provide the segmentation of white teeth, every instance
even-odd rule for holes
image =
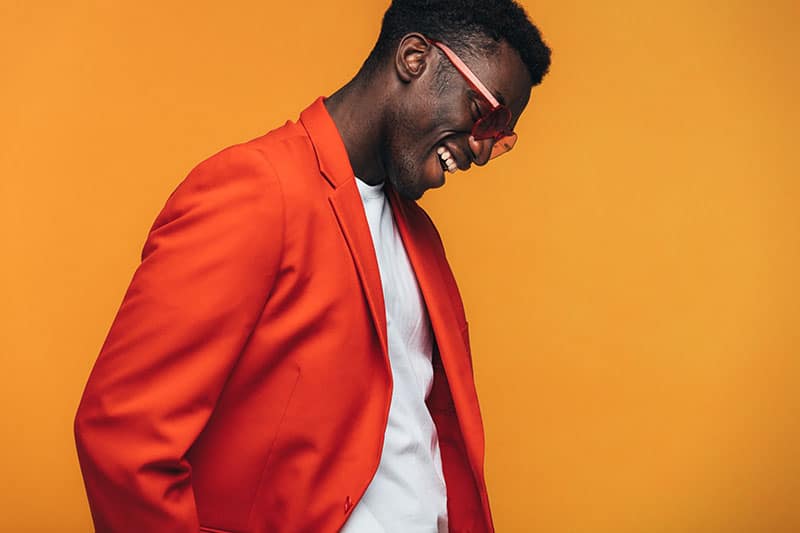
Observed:
[[[454,158],[450,152],[446,148],[442,146],[437,149],[437,153],[445,164],[449,172],[453,173],[457,170],[457,166]]]

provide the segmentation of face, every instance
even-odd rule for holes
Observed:
[[[446,159],[451,159],[458,171],[468,170],[472,163],[483,165],[488,162],[493,140],[470,140],[471,130],[476,120],[489,111],[489,105],[454,68],[442,51],[421,39],[412,36],[404,39],[399,47],[395,66],[404,81],[392,110],[383,156],[389,180],[401,195],[409,199],[419,199],[428,189],[442,186],[448,173]],[[526,68],[516,51],[503,41],[492,56],[478,59],[467,57],[461,58],[497,99],[512,111],[511,128],[515,125],[530,99],[531,81]]]

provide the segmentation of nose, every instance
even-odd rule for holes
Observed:
[[[489,139],[477,140],[471,135],[468,140],[469,146],[475,157],[474,161],[476,165],[481,166],[485,165],[489,161],[491,154],[494,141],[493,139]]]

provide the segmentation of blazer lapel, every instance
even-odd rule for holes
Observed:
[[[385,307],[379,270],[372,240],[362,203],[355,180],[336,189],[329,198],[347,243],[361,281],[377,332],[388,361],[388,352],[387,331]]]
[[[320,171],[333,188],[329,200],[351,253],[386,360],[388,362],[387,332],[385,307],[378,264],[371,235],[361,199],[347,152],[337,128],[324,105],[324,97],[320,97],[300,114],[300,122],[307,131],[319,165]]]
[[[448,267],[439,263],[445,260],[435,247],[438,238],[428,222],[408,208],[393,188],[387,187],[397,226],[418,281],[429,315],[436,342],[449,385],[451,394],[473,472],[479,483],[483,482],[483,469],[482,462],[484,443],[484,435],[469,356],[461,332],[461,326],[450,299],[446,279],[441,270]]]

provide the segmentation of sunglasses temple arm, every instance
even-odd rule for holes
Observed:
[[[431,39],[432,44],[440,48],[454,65],[465,77],[471,86],[489,101],[490,105],[494,108],[501,106],[494,96],[460,58],[448,47],[442,43]]]

